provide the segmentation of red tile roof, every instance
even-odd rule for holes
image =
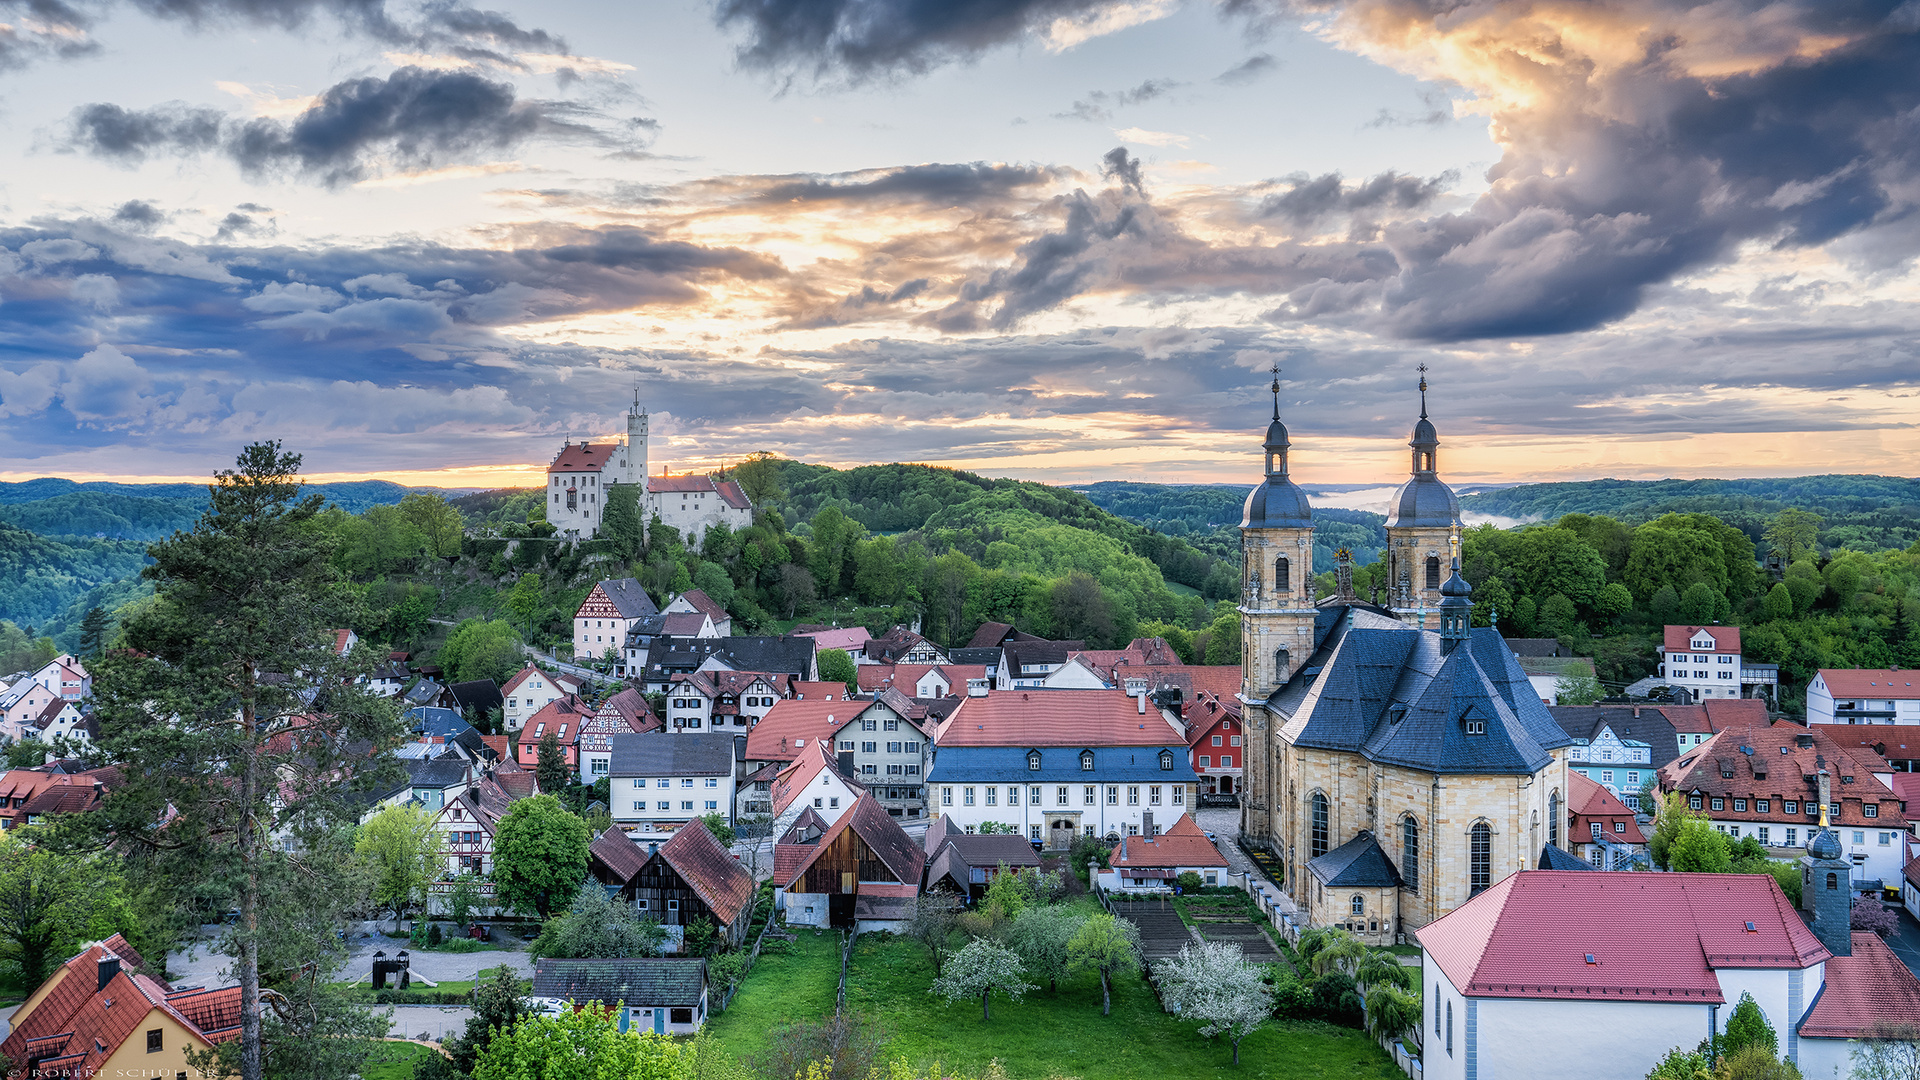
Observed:
[[[590,865],[597,880],[625,887],[644,866],[650,857],[648,851],[637,844],[618,826],[608,826],[589,847]]]
[[[893,895],[914,895],[921,877],[926,857],[920,846],[907,836],[900,826],[872,796],[863,794],[814,844],[801,846],[801,855],[784,877],[779,871],[781,845],[776,847],[776,873],[773,879],[776,885],[783,888],[790,887],[821,853],[827,850],[842,833],[852,830],[908,891],[887,893],[871,889],[871,883],[860,883],[859,892]]]
[[[864,627],[832,628],[809,631],[795,631],[795,636],[803,636],[812,637],[816,642],[816,647],[820,649],[840,649],[850,653],[860,651],[865,642],[871,639],[871,633]]]
[[[529,660],[527,665],[509,679],[501,688],[502,696],[515,692],[516,688],[533,675],[546,675],[546,673]],[[547,677],[552,683],[552,675]]]
[[[751,509],[751,503],[740,484],[732,480],[716,480],[709,476],[662,476],[647,478],[648,491],[656,493],[689,492],[713,492],[733,509]]]
[[[1920,698],[1920,673],[1912,669],[1820,669],[1819,674],[1833,695],[1842,698],[1893,699],[1898,700]]]
[[[909,694],[917,688],[920,681],[928,672],[938,670],[948,682],[950,696],[957,696],[965,691],[968,679],[984,679],[987,671],[983,665],[939,665],[902,663],[897,665],[875,664],[859,665],[856,669],[857,686],[861,691],[870,693],[889,687],[899,688],[903,694]]]
[[[1120,690],[1034,690],[995,690],[982,697],[967,697],[937,730],[934,741],[940,746],[1161,746],[1185,740],[1154,708],[1141,713],[1137,701]]]
[[[730,618],[724,607],[713,600],[702,590],[695,588],[682,593],[679,599],[684,600],[699,612],[713,619],[717,624]]]
[[[804,745],[831,738],[834,733],[871,704],[866,702],[826,701],[783,699],[775,704],[749,732],[745,752],[746,761],[792,761]]]
[[[1648,842],[1637,822],[1634,811],[1600,784],[1581,774],[1570,770],[1567,803],[1574,824],[1569,839],[1574,843],[1586,842],[1591,833],[1582,820],[1588,818],[1602,821],[1606,835],[1617,842],[1637,844]],[[1617,832],[1611,827],[1615,820],[1625,825],[1624,831]]]
[[[1825,969],[1825,986],[1799,1028],[1800,1037],[1857,1038],[1873,1034],[1883,1026],[1912,1029],[1920,1025],[1920,981],[1876,934],[1856,931],[1851,934],[1852,956],[1829,959]]]
[[[809,700],[845,699],[847,690],[843,682],[816,682],[797,680],[792,680],[789,685],[794,697]]]
[[[739,916],[753,895],[754,883],[752,875],[732,857],[701,821],[696,819],[676,831],[671,839],[660,847],[658,854],[693,890],[714,914],[722,926],[731,925]]]
[[[822,743],[815,742],[811,744],[780,772],[770,791],[773,814],[777,817],[783,814],[795,798],[812,786],[814,779],[833,767],[828,748]]]
[[[165,982],[137,972],[138,955],[117,935],[104,942],[92,944],[62,965],[51,977],[54,985],[32,1010],[13,1016],[11,1032],[0,1046],[0,1057],[22,1065],[29,1057],[42,1058],[37,1075],[95,1076],[124,1041],[145,1027],[155,1009],[168,1014],[204,1047],[237,1035],[237,1027],[208,1033],[199,1028],[189,1014],[223,1022],[228,1012],[223,997],[212,998],[202,1006],[191,1003],[196,994],[182,990],[177,996]],[[101,961],[118,961],[119,967],[102,987],[99,977]],[[176,996],[188,1001],[189,1010],[182,1010],[168,999]],[[25,1077],[24,1069],[12,1065],[8,1077]]]
[[[1229,864],[1189,815],[1183,815],[1159,837],[1124,836],[1109,857],[1114,868],[1165,868],[1202,866],[1225,867]]]
[[[542,724],[548,725],[563,745],[569,745],[576,740],[582,723],[595,715],[595,709],[580,698],[571,694],[563,694],[548,703],[527,719],[523,734],[532,739],[532,732],[539,730]]]
[[[1874,777],[1873,770],[1887,771],[1884,762],[1846,748],[1834,740],[1824,725],[1803,726],[1786,721],[1763,722],[1725,727],[1699,747],[1691,749],[1660,769],[1659,784],[1662,791],[1697,792],[1706,797],[1770,798],[1769,812],[1723,810],[1711,812],[1715,818],[1804,823],[1804,817],[1786,815],[1776,801],[1782,798],[1802,799],[1815,794],[1804,778],[1817,775],[1823,766],[1832,778],[1831,795],[1833,802],[1857,801],[1879,805],[1875,824],[1901,828],[1905,821],[1896,794]],[[1742,752],[1741,746],[1753,750],[1751,755]]]
[[[604,469],[616,447],[614,443],[600,444],[591,444],[584,442],[577,444],[568,442],[546,470],[550,473],[572,472],[579,473],[597,473]]]
[[[1697,631],[1704,630],[1716,641],[1716,652],[1738,653],[1742,652],[1740,628],[1730,626],[1701,626],[1667,625],[1664,629],[1664,648],[1671,652],[1696,652],[1690,641]]]
[[[1771,875],[1538,870],[1513,873],[1417,933],[1420,944],[1453,985],[1467,996],[1601,1000],[1677,1000],[1723,1002],[1715,968],[1805,968],[1831,957],[1788,903]]]

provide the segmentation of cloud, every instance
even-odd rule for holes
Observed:
[[[20,69],[42,58],[73,59],[98,53],[99,45],[89,36],[93,20],[84,12],[59,0],[0,0],[0,71]]]
[[[316,96],[308,107],[284,121],[267,115],[239,122],[216,110],[175,103],[134,111],[112,103],[77,107],[70,119],[70,143],[93,154],[131,164],[160,153],[191,155],[217,149],[250,175],[298,174],[331,186],[357,182],[383,170],[429,170],[447,161],[507,150],[536,138],[563,139],[613,146],[632,139],[609,132],[602,116],[570,102],[520,100],[511,84],[488,80],[474,73],[406,67],[383,78],[367,77],[340,82]]]
[[[1092,91],[1084,98],[1075,101],[1072,107],[1066,112],[1055,114],[1056,118],[1103,122],[1111,118],[1115,109],[1139,104],[1163,97],[1186,84],[1171,79],[1148,79],[1132,88],[1119,91]]]
[[[747,37],[736,53],[742,65],[763,70],[808,71],[820,78],[839,76],[860,80],[882,75],[925,72],[944,64],[971,59],[990,49],[1039,35],[1056,48],[1064,48],[1099,33],[1110,32],[1168,5],[1157,3],[1136,4],[1114,0],[976,0],[964,3],[923,2],[919,0],[719,0],[714,15],[721,27],[743,27]]]
[[[115,223],[129,228],[148,229],[155,227],[165,220],[165,215],[152,204],[142,200],[130,200],[116,209],[112,219]]]
[[[1378,209],[1405,212],[1426,207],[1458,178],[1452,172],[1424,179],[1387,171],[1355,185],[1346,185],[1339,173],[1328,173],[1312,179],[1301,173],[1287,178],[1288,190],[1267,196],[1259,207],[1259,216],[1282,218],[1298,226],[1309,226],[1333,214],[1358,214]]]
[[[1213,81],[1220,84],[1235,87],[1247,86],[1277,71],[1280,66],[1280,61],[1269,53],[1258,53],[1250,56],[1238,64],[1214,77]]]
[[[1185,147],[1189,141],[1189,137],[1173,133],[1160,132],[1134,127],[1115,129],[1114,134],[1125,142],[1159,147],[1174,146]]]

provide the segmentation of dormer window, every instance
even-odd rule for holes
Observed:
[[[1486,733],[1486,720],[1469,719],[1465,721],[1465,733],[1470,736],[1484,736]]]
[[[1080,759],[1080,764],[1082,771],[1092,771],[1094,768],[1094,754],[1090,749],[1082,752]]]
[[[1031,751],[1027,756],[1027,766],[1030,771],[1038,771],[1041,767],[1041,754],[1037,751]]]
[[[1173,769],[1174,757],[1170,751],[1163,750],[1160,754],[1159,762],[1161,771],[1170,771]]]

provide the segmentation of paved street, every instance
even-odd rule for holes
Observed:
[[[1888,937],[1886,942],[1893,952],[1916,974],[1920,974],[1920,923],[1902,907],[1896,909],[1899,914],[1899,925],[1895,934]]]
[[[525,951],[488,950],[470,953],[410,952],[411,970],[437,982],[452,980],[472,980],[480,970],[506,965],[527,977],[531,977],[532,961]],[[199,948],[169,954],[168,968],[173,984],[215,986],[232,982],[226,971],[232,960],[207,948],[216,927],[202,927],[209,940],[198,943]],[[408,945],[405,941],[372,935],[367,931],[370,924],[361,924],[350,941],[351,951],[340,976],[343,981],[364,979],[371,972],[373,952],[384,949],[390,956]]]

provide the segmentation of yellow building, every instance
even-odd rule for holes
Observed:
[[[215,1044],[239,1036],[239,987],[175,989],[142,971],[142,959],[123,938],[117,935],[88,947],[62,965],[14,1012],[11,1031],[0,1049],[8,1064],[7,1076],[142,1077],[169,1080],[198,1080],[206,1075],[188,1065],[188,1053],[209,1051]]]
[[[1577,862],[1565,853],[1566,757],[1571,741],[1541,703],[1497,630],[1471,627],[1471,588],[1458,572],[1459,501],[1437,475],[1438,435],[1426,412],[1424,377],[1419,418],[1410,441],[1413,474],[1389,503],[1388,602],[1380,606],[1355,597],[1344,574],[1338,595],[1312,601],[1312,512],[1308,498],[1288,476],[1290,440],[1276,408],[1265,441],[1267,479],[1248,494],[1243,520],[1243,701],[1247,748],[1241,824],[1245,839],[1274,853],[1284,867],[1282,885],[1313,926],[1341,925],[1378,944],[1428,924],[1511,873],[1543,863],[1559,867]]]

